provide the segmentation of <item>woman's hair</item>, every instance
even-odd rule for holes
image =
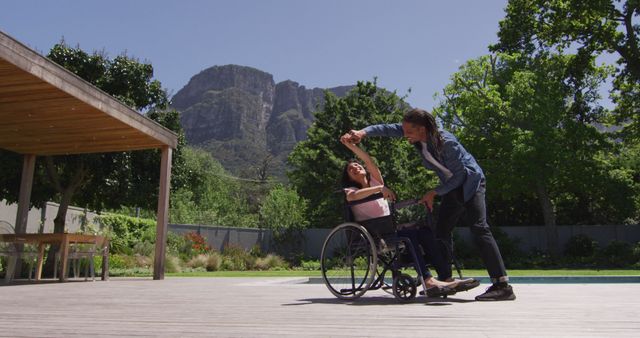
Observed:
[[[437,126],[436,121],[433,115],[423,109],[415,108],[405,113],[402,121],[426,127],[428,142],[434,146],[437,156],[440,155],[443,143],[440,133]]]
[[[351,178],[348,171],[349,166],[353,163],[357,163],[360,164],[358,161],[354,160],[349,160],[343,169],[342,182],[342,188],[346,188],[355,187],[359,189],[363,188],[360,183],[357,182],[351,179]],[[367,172],[367,180],[369,180],[370,175],[368,171]]]

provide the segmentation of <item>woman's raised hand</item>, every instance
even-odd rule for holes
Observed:
[[[352,145],[352,142],[350,142],[350,134],[347,133],[347,134],[342,135],[340,138],[340,142],[346,146]]]

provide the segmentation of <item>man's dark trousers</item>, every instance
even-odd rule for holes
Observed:
[[[461,225],[470,227],[472,236],[476,244],[480,251],[483,261],[492,280],[496,282],[499,277],[506,276],[506,270],[499,249],[486,220],[486,210],[485,197],[486,185],[483,178],[478,189],[472,198],[468,201],[464,203],[463,190],[461,186],[442,196],[439,212],[439,216],[436,225],[436,235],[444,257],[450,263],[452,254],[453,244],[452,231],[459,220],[463,224]],[[438,277],[442,280],[452,277],[450,264],[447,264],[448,270],[448,275]]]

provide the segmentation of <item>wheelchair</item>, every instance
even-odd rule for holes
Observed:
[[[380,289],[393,295],[398,301],[409,301],[415,298],[419,284],[427,295],[427,288],[422,277],[422,268],[417,263],[417,255],[422,253],[415,248],[409,238],[398,236],[397,231],[398,227],[408,227],[415,226],[418,222],[399,224],[394,220],[397,210],[417,204],[419,200],[407,200],[390,205],[391,215],[360,222],[354,222],[351,212],[351,206],[382,198],[382,194],[375,194],[367,198],[353,202],[345,203],[345,222],[333,228],[326,238],[322,248],[321,257],[321,268],[323,280],[329,291],[339,299],[348,300],[355,300],[362,296],[366,291]],[[454,256],[451,262],[462,280],[462,273]],[[406,268],[413,268],[417,274],[417,279],[402,271]],[[427,226],[432,226],[432,218],[429,212],[422,225]],[[385,277],[391,272],[391,282]]]

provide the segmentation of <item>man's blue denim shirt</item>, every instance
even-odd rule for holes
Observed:
[[[484,173],[472,155],[462,146],[454,135],[446,131],[440,130],[443,141],[443,147],[440,156],[436,156],[431,144],[427,144],[432,155],[443,165],[450,170],[453,175],[447,180],[444,174],[427,161],[422,154],[422,146],[420,142],[413,144],[422,160],[423,166],[430,170],[434,171],[440,179],[441,183],[435,190],[437,194],[441,196],[449,192],[462,185],[465,202],[471,199],[478,189],[481,181],[484,177]],[[402,126],[399,122],[395,124],[382,124],[369,126],[364,129],[368,137],[384,136],[385,137],[404,137]]]

